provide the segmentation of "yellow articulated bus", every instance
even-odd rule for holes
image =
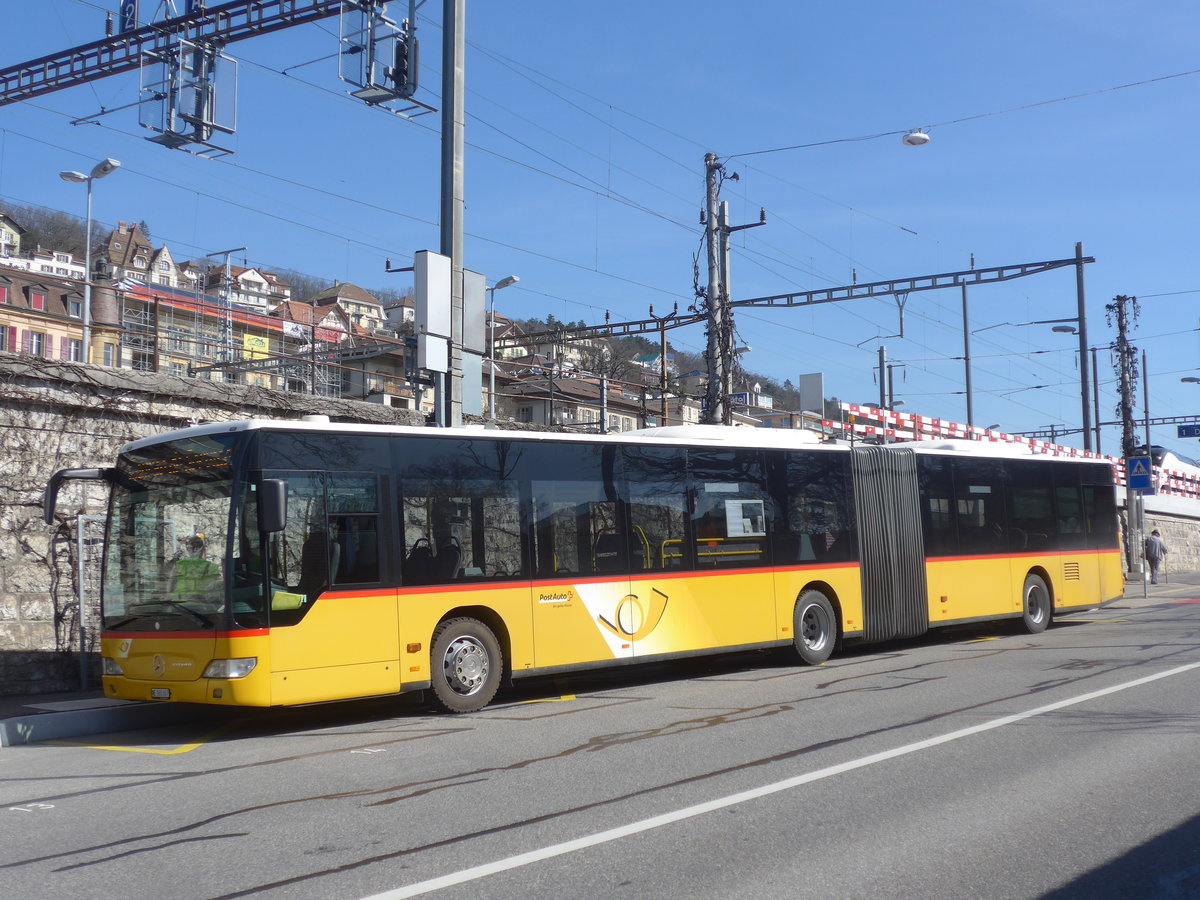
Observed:
[[[422,690],[446,712],[476,711],[491,701],[503,679],[735,650],[793,646],[802,663],[821,664],[839,643],[911,637],[946,624],[1010,618],[1039,633],[1059,614],[1100,606],[1123,593],[1113,475],[1107,463],[1046,458],[960,442],[855,447],[820,443],[809,433],[694,426],[601,436],[339,425],[321,421],[248,421],[195,427],[128,444],[112,468],[63,470],[46,489],[46,519],[52,522],[57,491],[67,479],[100,478],[111,484],[102,591],[104,686],[110,697],[248,706],[283,706]]]

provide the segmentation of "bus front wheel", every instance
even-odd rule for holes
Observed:
[[[818,590],[806,590],[799,596],[794,613],[794,644],[797,652],[803,662],[810,665],[820,664],[827,660],[832,653],[836,642],[838,631],[836,614],[828,598]]]
[[[463,617],[443,621],[434,632],[431,650],[432,703],[441,710],[452,713],[472,712],[483,708],[492,700],[498,689],[503,671],[503,658],[499,643],[494,634],[486,625],[476,619]]]
[[[1030,573],[1025,580],[1023,590],[1023,626],[1028,633],[1033,634],[1044,632],[1047,628],[1051,620],[1052,608],[1049,591],[1045,582],[1039,575]]]

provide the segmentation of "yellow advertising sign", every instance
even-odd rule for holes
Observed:
[[[267,358],[269,350],[269,340],[267,336],[261,335],[245,334],[243,337],[243,343],[244,357],[247,359],[263,359]]]

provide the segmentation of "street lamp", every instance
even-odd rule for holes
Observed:
[[[494,334],[494,295],[496,291],[509,287],[519,282],[519,276],[510,275],[501,279],[495,284],[487,289],[489,293],[489,313],[488,328],[489,350],[489,417],[494,420],[496,416],[495,403],[495,375]]]
[[[1185,383],[1200,384],[1200,377],[1191,376],[1187,376],[1180,379],[1181,383]]]
[[[88,175],[73,170],[60,172],[60,179],[73,183],[86,183],[85,269],[84,298],[82,321],[82,331],[85,363],[91,363],[91,300],[93,275],[91,261],[92,233],[92,182],[107,176],[122,165],[117,159],[107,158],[95,165]]]

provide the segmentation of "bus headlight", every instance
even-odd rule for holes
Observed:
[[[117,660],[107,657],[102,657],[102,674],[106,676],[120,676],[124,674],[122,669]]]
[[[220,659],[211,661],[204,671],[202,677],[209,678],[232,679],[244,678],[252,672],[258,662],[256,657],[242,658]]]

